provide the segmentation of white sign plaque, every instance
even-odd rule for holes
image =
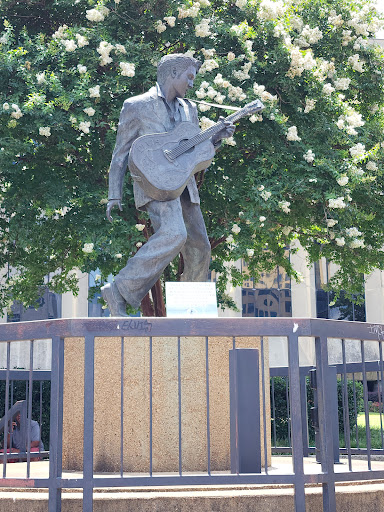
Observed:
[[[218,316],[217,308],[216,287],[214,282],[165,282],[166,303],[167,317],[180,318],[213,318]]]

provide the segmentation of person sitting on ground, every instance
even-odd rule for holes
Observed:
[[[7,453],[18,453],[26,451],[22,445],[23,439],[21,428],[21,416],[19,411],[12,421],[10,430],[8,434],[8,438],[7,447],[8,445]],[[40,438],[40,427],[37,421],[31,420],[30,427],[30,451],[35,452],[44,451],[44,446]],[[8,459],[8,462],[15,462],[22,459]],[[41,460],[35,457],[30,460]],[[1,454],[3,451],[1,449]]]

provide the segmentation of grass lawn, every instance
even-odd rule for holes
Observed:
[[[380,430],[381,423],[380,422],[380,413],[370,412],[369,415],[369,424],[371,429],[376,429]],[[358,416],[357,422],[359,427],[365,427],[365,413],[360,413]],[[384,427],[384,416],[382,416],[382,417],[383,429]]]

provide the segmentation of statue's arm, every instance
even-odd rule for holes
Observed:
[[[122,200],[124,178],[128,162],[129,151],[133,142],[138,136],[140,128],[140,119],[136,116],[137,106],[129,101],[125,101],[120,115],[115,146],[113,153],[109,171],[109,181],[108,202],[106,214],[109,221],[112,221],[111,212],[116,205],[122,211],[121,198]]]

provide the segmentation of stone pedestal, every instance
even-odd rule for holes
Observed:
[[[121,338],[95,338],[95,380],[94,471],[120,471],[121,379],[122,371],[124,384],[123,399],[123,470],[133,472],[148,472],[150,452],[150,338],[130,338],[124,340],[123,366],[121,362]],[[152,376],[153,404],[152,409],[153,471],[178,471],[179,444],[178,345],[177,338],[152,338]],[[207,471],[206,364],[206,338],[195,338],[180,339],[181,377],[181,447],[183,471]],[[211,471],[230,470],[229,369],[229,351],[232,347],[232,338],[209,338],[209,394]],[[83,430],[84,338],[67,338],[65,342],[64,388],[63,463],[65,469],[82,470]],[[268,465],[270,460],[269,363],[268,342],[264,339],[264,368],[266,383],[266,397],[268,449]],[[260,340],[256,338],[237,338],[236,343],[237,348],[260,348]],[[264,451],[263,428],[261,423],[262,437],[261,441],[262,461],[264,466]]]

